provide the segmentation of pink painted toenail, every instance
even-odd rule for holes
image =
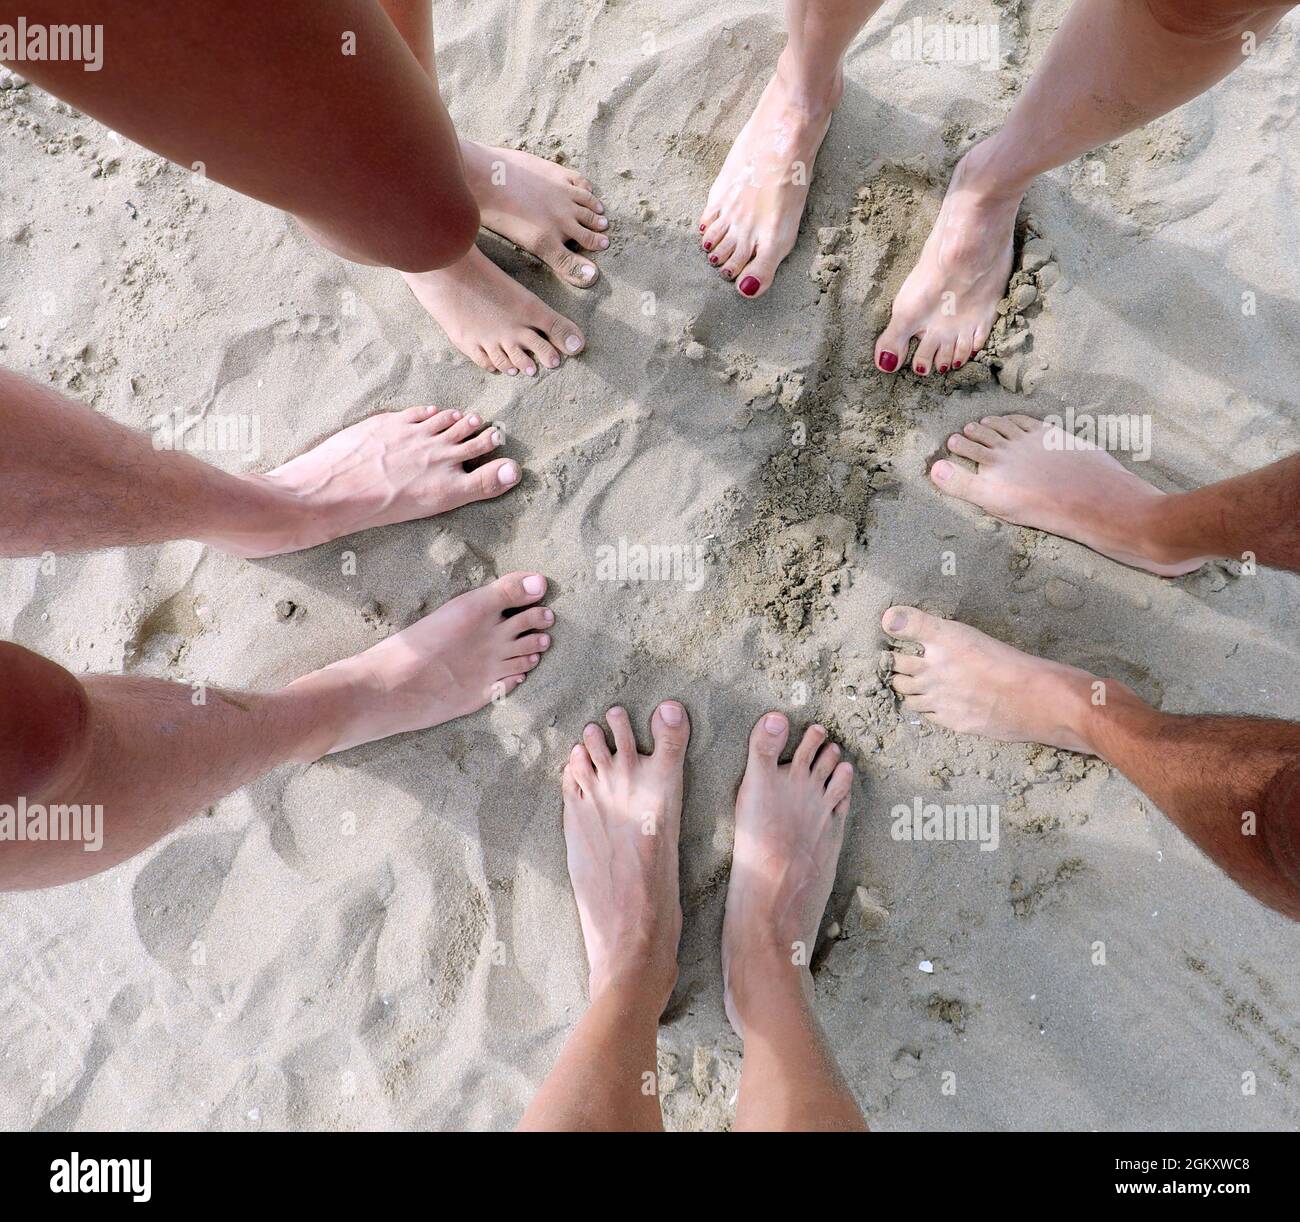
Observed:
[[[885,351],[879,354],[878,361],[879,367],[886,372],[892,372],[897,368],[898,362],[898,356],[894,353],[889,351]]]
[[[739,291],[744,295],[752,297],[759,291],[761,285],[757,278],[750,276],[746,276],[739,284]]]
[[[544,578],[538,575],[531,575],[524,578],[522,583],[525,593],[531,596],[539,596],[545,592],[546,587],[546,583]]]

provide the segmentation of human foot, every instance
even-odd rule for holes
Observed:
[[[685,752],[691,729],[684,708],[673,700],[660,704],[650,720],[655,749],[651,756],[639,755],[627,711],[615,706],[606,715],[616,749],[610,753],[603,728],[589,723],[563,771],[564,826],[568,863],[590,967],[590,995],[593,1000],[612,986],[650,992],[660,1010],[666,1005],[677,977],[677,950],[682,921],[678,877],[678,852]]]
[[[734,1029],[743,1037],[746,1013],[763,1004],[764,990],[779,986],[788,973],[811,998],[810,959],[833,883],[844,834],[853,770],[821,725],[808,728],[788,765],[778,763],[790,733],[788,719],[773,711],[760,719],[750,734],[747,766],[737,797],[733,859],[727,893],[722,941],[725,1010]]]
[[[401,274],[419,302],[443,328],[453,345],[486,371],[533,376],[539,367],[556,368],[561,362],[561,354],[574,355],[582,351],[586,341],[577,327],[519,284],[475,247],[456,263],[438,271]]]
[[[711,189],[705,209],[698,220],[701,243],[711,263],[747,297],[761,296],[770,287],[779,265],[795,246],[817,154],[842,93],[842,76],[838,73],[827,96],[815,97],[791,84],[791,76],[779,64],[756,108],[732,146],[723,167]]]
[[[894,300],[890,323],[877,341],[874,361],[885,373],[893,373],[905,358],[913,335],[920,338],[911,366],[919,376],[960,367],[982,348],[997,318],[997,306],[1005,291],[1011,273],[1014,249],[1014,225],[1024,191],[1000,185],[989,170],[990,154],[982,144],[971,150],[956,167],[939,215],[916,264]]]
[[[484,146],[462,138],[461,147],[470,189],[480,208],[481,224],[545,262],[561,279],[578,288],[590,287],[599,276],[595,263],[573,251],[567,243],[573,242],[589,252],[608,248],[608,221],[603,204],[593,193],[592,184],[574,171],[525,152]]]
[[[1059,426],[1021,415],[986,417],[947,439],[949,451],[980,464],[977,474],[944,459],[934,464],[929,475],[940,491],[973,503],[999,519],[1073,539],[1112,559],[1163,576],[1178,576],[1199,569],[1205,558],[1168,562],[1151,541],[1147,526],[1153,509],[1166,495],[1128,470],[1105,450],[1066,432]]]
[[[263,536],[204,540],[238,556],[258,558],[302,549],[359,531],[435,515],[471,502],[498,496],[520,481],[520,467],[512,460],[498,459],[469,471],[464,464],[487,455],[500,444],[501,434],[471,414],[422,406],[372,416],[335,434],[311,450],[266,474],[240,477],[275,495],[276,506]]]
[[[886,632],[898,639],[920,643],[925,649],[922,657],[894,651],[892,688],[902,696],[901,707],[956,733],[978,734],[1005,742],[1034,742],[1095,755],[1087,730],[1096,691],[1129,693],[1121,684],[1108,682],[1098,690],[1096,677],[1080,669],[1029,655],[991,638],[966,624],[940,619],[914,608],[897,606],[886,611],[881,621]]]
[[[517,572],[450,600],[431,614],[358,655],[334,663],[291,683],[285,691],[318,697],[333,713],[321,719],[321,736],[305,757],[311,759],[400,733],[432,727],[473,712],[513,691],[539,662],[552,641],[546,630],[555,622],[551,610],[534,605],[546,594],[547,582],[541,574]]]

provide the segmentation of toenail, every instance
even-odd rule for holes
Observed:
[[[923,365],[916,365],[915,370],[916,374],[921,375],[925,375],[927,372],[927,367]]]
[[[946,373],[949,367],[946,365],[942,365],[938,368],[940,373]]]
[[[559,367],[560,361],[558,357],[552,357],[547,360],[547,367],[554,368]]]
[[[608,219],[602,216],[598,216],[595,223],[596,227],[600,229],[606,228],[608,224]]]
[[[500,483],[505,486],[513,485],[519,479],[519,472],[517,466],[512,462],[508,462],[499,469],[498,479]]]
[[[565,347],[568,352],[575,353],[581,349],[582,345],[581,339],[575,335],[569,335],[565,341]]]
[[[525,371],[528,376],[535,376],[536,372],[536,368],[531,365],[526,367]]]
[[[941,482],[945,482],[950,478],[953,473],[953,465],[945,460],[940,460],[934,464],[931,472],[934,478]]]
[[[507,376],[516,376],[518,372],[517,368],[510,367],[506,369]]]
[[[550,642],[549,635],[543,634],[538,637],[538,645],[543,649],[549,648]]]
[[[480,425],[480,420],[476,415],[472,415],[467,418],[467,422],[471,427],[476,428]]]
[[[603,250],[608,248],[609,244],[609,238],[602,236],[598,242],[598,247]]]
[[[546,588],[546,583],[544,578],[538,575],[531,575],[524,578],[522,583],[525,593],[531,596],[538,596],[544,593]]]
[[[683,711],[680,705],[670,702],[660,705],[660,714],[666,725],[675,726],[681,724],[683,715]]]
[[[746,276],[739,284],[739,290],[744,295],[752,297],[759,291],[761,285],[757,278],[750,276]]]
[[[715,255],[710,255],[709,261],[712,265],[716,266],[719,262],[719,258]]]
[[[766,731],[772,734],[780,734],[785,728],[785,720],[782,715],[773,713],[767,715],[764,719],[764,727]]]
[[[584,265],[581,270],[581,277],[585,280],[590,280],[595,276],[596,272],[594,265]]]
[[[888,351],[883,351],[878,358],[878,363],[881,369],[887,372],[892,372],[897,368],[898,362],[898,358],[895,353]]]
[[[536,654],[532,654],[529,659],[531,664],[536,665],[540,660],[540,655]]]
[[[706,227],[703,223],[699,226],[699,230],[702,234],[706,229]]]
[[[734,272],[729,269],[724,269],[723,272],[724,276],[730,280],[734,276]]]
[[[712,243],[706,241],[703,245],[705,251],[710,251],[712,248]]]
[[[958,369],[962,366],[963,362],[959,360],[954,362],[953,368]]]
[[[453,410],[451,414],[453,421],[457,421],[461,419],[461,413],[457,410]]]
[[[887,630],[895,633],[905,628],[907,620],[906,614],[900,610],[895,610],[887,617],[885,625]]]
[[[500,430],[494,430],[491,435],[491,441],[493,445],[498,446],[502,443],[503,436]],[[512,370],[511,372],[516,372]]]
[[[548,625],[552,624],[555,618],[554,613],[547,608],[543,613],[543,622]]]

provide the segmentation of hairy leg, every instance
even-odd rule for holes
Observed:
[[[0,556],[21,556],[194,539],[240,556],[263,556],[303,548],[364,529],[432,515],[503,493],[519,481],[520,470],[512,460],[494,460],[467,471],[466,464],[486,457],[502,440],[476,416],[426,407],[379,414],[341,431],[305,454],[264,475],[230,475],[177,448],[158,448],[150,439],[56,393],[9,372],[0,374]]]
[[[568,863],[590,968],[590,1004],[520,1123],[523,1130],[654,1131],[663,1127],[657,1091],[657,1024],[677,978],[677,950],[682,921],[678,877],[678,855],[685,752],[691,729],[684,708],[674,700],[659,704],[650,722],[656,748],[650,756],[639,754],[627,712],[617,706],[606,714],[615,745],[611,752],[603,729],[593,723],[584,728],[583,742],[573,748],[563,776],[564,826]]]
[[[0,704],[0,804],[16,809],[17,803],[103,808],[102,844],[88,852],[84,841],[0,839],[0,890],[46,887],[78,880],[125,861],[176,828],[194,813],[280,764],[313,760],[388,735],[430,727],[469,713],[518,686],[550,645],[551,612],[536,606],[547,586],[540,574],[516,573],[452,600],[430,615],[361,654],[308,674],[273,693],[246,693],[123,676],[76,676],[16,645],[0,644],[0,683],[10,697]]]
[[[880,6],[883,0],[786,0],[788,39],[775,71],[754,112],[733,145],[698,222],[701,245],[710,262],[747,297],[759,297],[770,287],[778,267],[796,243],[816,157],[842,93],[842,59],[854,37]]]
[[[1242,34],[1249,30],[1261,42],[1292,5],[1247,3],[1242,0],[1076,0],[1001,130],[972,149],[957,167],[939,216],[917,264],[895,298],[891,321],[876,343],[876,365],[887,373],[900,368],[914,336],[919,341],[911,364],[917,375],[959,367],[985,344],[1011,270],[1014,224],[1025,190],[1037,175],[1063,164],[1146,123],[1202,93],[1244,62]]]
[[[886,610],[882,623],[891,636],[924,646],[924,655],[895,653],[893,688],[903,696],[902,707],[957,733],[974,733],[1009,742],[1038,742],[1101,757],[1128,777],[1225,872],[1260,901],[1293,918],[1300,919],[1300,724],[1265,718],[1171,715],[1149,707],[1123,684],[1020,652],[966,625],[939,619],[909,606]]]
[[[790,1131],[865,1130],[865,1122],[835,1063],[813,1010],[813,985],[809,966],[820,925],[833,885],[847,817],[853,769],[820,725],[808,728],[788,765],[778,762],[789,736],[789,721],[780,713],[770,712],[759,719],[750,736],[749,757],[737,799],[734,852],[724,919],[722,951],[726,1011],[745,1044],[735,1130]]]
[[[468,186],[455,131],[434,83],[374,0],[225,0],[220,4],[181,5],[155,0],[0,0],[0,20],[12,23],[20,12],[29,22],[102,24],[104,49],[101,70],[87,72],[79,62],[24,63],[16,67],[38,84],[167,159],[295,216],[335,252],[353,260],[417,272],[449,266],[471,249],[479,225],[479,211]]]

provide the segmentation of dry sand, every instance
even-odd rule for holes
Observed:
[[[807,224],[771,295],[744,303],[696,253],[696,212],[782,45],[776,0],[696,3],[437,4],[440,78],[464,134],[568,159],[594,179],[613,219],[601,282],[583,295],[491,238],[484,248],[588,332],[589,352],[537,383],[485,375],[453,351],[394,274],[348,266],[317,250],[285,217],[169,166],[32,88],[0,92],[4,147],[0,360],[141,429],[158,413],[245,413],[261,422],[261,456],[211,455],[230,470],[265,469],[374,410],[431,401],[498,420],[527,477],[506,499],[266,562],[242,563],[189,543],[4,565],[3,634],[70,667],[262,688],[360,649],[474,583],[526,565],[551,575],[557,646],[520,693],[470,719],[275,774],[224,801],[130,864],[74,887],[0,898],[0,1125],[9,1128],[506,1128],[515,1123],[585,1004],[585,965],[561,844],[558,768],[585,720],[622,701],[643,730],[658,698],[681,697],[694,720],[682,852],[685,921],[680,983],[661,1031],[666,1115],[671,1128],[726,1128],[731,1116],[741,1048],[722,1011],[717,953],[735,792],[750,723],[769,705],[833,726],[861,771],[831,916],[844,928],[818,961],[817,1004],[842,1067],[875,1128],[1295,1128],[1300,1121],[1300,929],[1244,896],[1118,774],[1067,752],[954,737],[901,716],[878,671],[880,611],[897,599],[960,617],[1016,645],[1126,680],[1167,709],[1300,716],[1297,577],[1221,564],[1173,582],[1126,570],[1071,543],[996,524],[933,491],[924,470],[946,435],[972,417],[1008,411],[1150,412],[1155,450],[1142,473],[1171,490],[1256,468],[1295,449],[1300,320],[1294,190],[1298,19],[1216,92],[1036,184],[1026,208],[1053,257],[1038,300],[1000,336],[998,359],[928,383],[871,371],[872,340],[923,240],[959,151],[994,128],[1057,25],[1066,0],[997,4],[1009,65],[1000,71],[891,59],[892,22],[989,15],[989,4],[889,3],[850,53],[846,97],[819,160]],[[894,842],[887,812],[915,799],[1001,805],[1001,847]],[[708,548],[705,584],[597,582],[597,550],[620,540]],[[864,919],[849,919],[857,886],[871,893]]]

